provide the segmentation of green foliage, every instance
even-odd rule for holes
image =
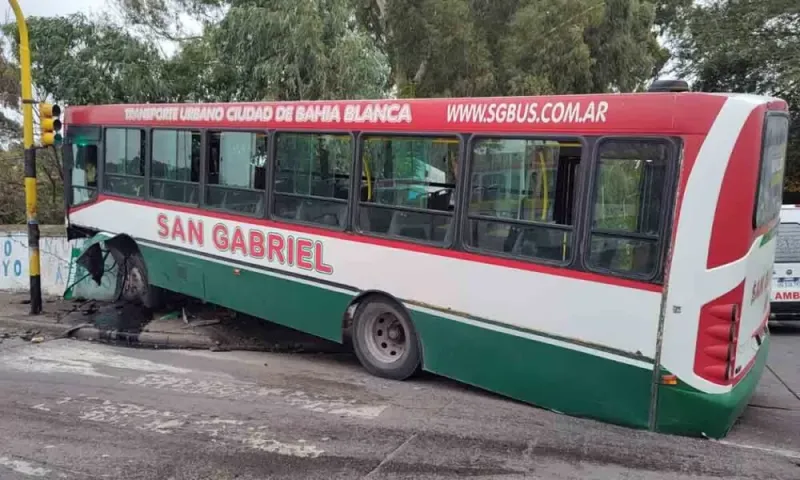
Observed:
[[[538,2],[531,2],[518,8],[508,23],[506,34],[499,44],[503,72],[508,74],[500,93],[513,95],[587,92],[592,90],[592,52],[584,37],[590,27],[599,27],[603,16],[603,4],[590,0],[563,2],[559,0],[546,0]],[[549,15],[543,12],[558,12],[558,15]]]
[[[352,0],[357,8],[357,17],[365,29],[369,30],[389,57],[394,82],[403,95],[428,96],[520,95],[527,94],[630,91],[640,87],[667,61],[668,53],[657,44],[654,25],[657,11],[652,2],[642,0]],[[670,12],[661,12],[662,22],[670,22]]]
[[[386,12],[382,21],[384,26],[374,34],[382,33],[383,47],[389,57],[393,73],[393,81],[405,97],[418,96],[426,97],[480,95],[491,93],[495,82],[489,51],[473,20],[472,12],[467,2],[459,0],[394,0],[386,2]]]
[[[37,88],[46,95],[52,95],[56,100],[72,104],[81,104],[160,101],[166,98],[161,81],[161,58],[154,44],[136,38],[116,26],[94,23],[79,13],[62,17],[31,17],[27,18],[30,41],[32,75]],[[18,61],[18,36],[16,23],[4,25],[3,31],[10,40]]]
[[[15,109],[19,107],[20,103],[20,75],[19,70],[16,65],[8,61],[4,52],[0,51],[0,106]],[[19,124],[12,119],[8,118],[4,112],[0,112],[0,143],[7,144],[15,139],[20,137],[22,132]]]
[[[0,224],[24,224],[26,220],[25,195],[23,177],[23,150],[20,144],[16,144],[8,151],[0,152]],[[63,224],[64,203],[63,198],[63,179],[59,161],[53,149],[37,150],[38,221],[42,224]]]
[[[684,13],[678,24],[675,42],[675,50],[679,73],[683,76],[695,79],[694,88],[703,91],[741,92],[771,95],[782,98],[789,103],[792,117],[787,159],[787,190],[800,192],[800,3],[794,0],[715,0],[696,5]]]
[[[387,80],[388,71],[384,56],[377,50],[369,37],[358,29],[350,20],[353,13],[346,0],[318,0],[299,2],[295,0],[274,0],[269,2],[261,1],[233,1],[222,21],[206,30],[208,41],[214,51],[217,64],[212,76],[221,79],[216,84],[218,97],[233,100],[277,99],[284,100],[382,97]]]
[[[596,91],[616,91],[631,92],[643,85],[667,60],[668,54],[658,43],[653,32],[653,27],[656,11],[653,4],[645,0],[606,0],[606,6],[601,19],[596,26],[588,26],[586,38],[594,63],[591,68],[591,90]]]

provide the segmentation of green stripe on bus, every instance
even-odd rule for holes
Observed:
[[[763,235],[760,243],[759,247],[763,247],[765,245],[776,236],[778,229],[778,224],[776,224],[776,225]]]
[[[650,393],[651,369],[543,342],[412,309],[411,314],[421,338],[425,370],[522,401],[572,415],[593,418],[638,428],[647,428]],[[297,329],[332,341],[341,341],[343,315],[355,294],[331,290],[305,282],[234,267],[208,259],[175,253],[160,248],[139,244],[153,284]]]
[[[623,358],[601,350],[587,353],[588,346],[555,344],[547,338],[537,339],[531,333],[489,323],[457,318],[431,310],[410,305],[410,313],[420,337],[425,370],[517,400],[570,415],[595,419],[641,429],[648,429],[653,369],[643,361]],[[237,267],[194,254],[190,255],[140,243],[151,282],[156,285],[331,340],[342,342],[342,317],[356,293],[314,284],[309,281]],[[681,388],[660,387],[657,430],[695,435],[714,435],[727,430],[733,411],[716,412],[719,398],[685,387]],[[752,371],[747,377],[757,378]]]

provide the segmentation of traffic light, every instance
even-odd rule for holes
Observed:
[[[43,146],[48,146],[60,144],[62,140],[62,136],[60,132],[62,127],[62,123],[59,117],[61,113],[59,106],[54,104],[40,103],[39,108],[41,135],[41,142]]]

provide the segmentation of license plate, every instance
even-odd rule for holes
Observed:
[[[777,288],[789,288],[800,287],[800,279],[793,278],[789,279],[779,278],[777,281]]]

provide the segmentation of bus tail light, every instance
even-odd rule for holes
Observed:
[[[700,376],[715,383],[724,384],[733,379],[736,354],[736,344],[741,311],[740,303],[743,297],[744,281],[738,287],[706,305],[700,311],[700,325],[695,358],[695,372]]]

